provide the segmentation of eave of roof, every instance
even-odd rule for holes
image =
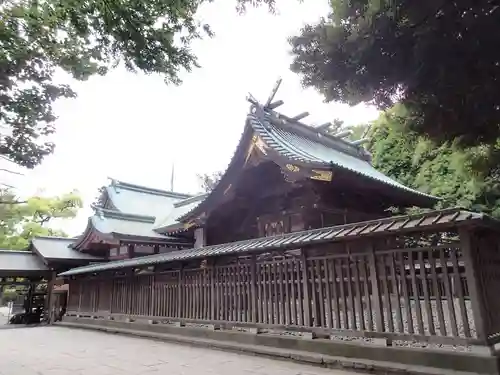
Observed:
[[[0,249],[0,275],[11,275],[21,277],[31,275],[43,275],[49,272],[48,267],[43,263],[42,259],[35,254],[29,251],[19,251]]]
[[[32,239],[30,247],[35,252],[44,259],[48,261],[83,261],[81,262],[90,261],[102,261],[104,258],[80,252],[72,248],[71,245],[75,242],[75,238],[71,238],[48,236],[39,236]]]
[[[165,217],[160,220],[157,220],[155,224],[154,230],[159,233],[163,233],[174,234],[187,231],[191,228],[187,226],[183,223],[179,221],[179,218],[183,216],[197,207],[208,195],[208,193],[204,193],[178,202],[174,204],[173,210]]]
[[[496,226],[498,222],[483,214],[464,211],[457,209],[433,211],[418,215],[400,216],[323,228],[285,234],[277,236],[259,238],[198,248],[189,249],[143,257],[75,268],[60,274],[59,276],[68,276],[126,268],[143,267],[177,261],[205,258],[215,256],[235,254],[246,254],[254,252],[264,252],[278,249],[282,250],[295,249],[299,247],[344,240],[344,239],[379,236],[397,231],[402,232],[420,231],[433,228],[448,228],[478,222],[483,222],[493,220]]]
[[[99,207],[93,207],[96,213],[89,218],[87,226],[85,230],[80,237],[76,239],[72,247],[76,249],[80,249],[95,235],[103,241],[117,242],[122,239],[133,240],[140,242],[154,243],[171,245],[175,246],[180,245],[187,246],[192,244],[189,241],[164,235],[156,232],[153,229],[155,218],[151,216],[136,215],[104,209]]]

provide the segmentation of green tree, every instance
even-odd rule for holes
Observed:
[[[179,73],[183,70],[189,71],[199,65],[191,49],[192,41],[205,35],[212,36],[210,26],[196,21],[195,15],[200,5],[210,0],[155,0],[151,1],[129,0],[21,0],[3,2],[0,11],[0,154],[25,167],[32,168],[53,151],[54,146],[49,137],[55,130],[53,126],[55,116],[52,106],[56,99],[76,96],[70,87],[52,82],[57,68],[69,73],[77,80],[85,80],[96,73],[102,75],[121,62],[128,70],[162,74],[166,83],[180,83]],[[235,5],[242,12],[247,4],[257,5],[266,4],[273,10],[274,0],[236,0]]]
[[[224,173],[223,171],[217,171],[210,174],[203,174],[197,175],[200,185],[203,191],[204,192],[208,193],[210,192],[216,187]]]
[[[290,39],[294,54],[293,71],[301,74],[303,84],[317,89],[329,101],[339,101],[353,105],[363,102],[373,102],[382,109],[388,109],[398,102],[402,103],[413,120],[408,123],[413,131],[426,135],[440,143],[445,141],[458,143],[465,146],[483,144],[495,145],[500,134],[500,40],[498,29],[500,22],[500,9],[495,1],[457,0],[453,1],[439,0],[406,1],[402,0],[332,0],[332,14],[318,23],[304,27],[299,35]]]
[[[36,236],[67,236],[64,232],[47,226],[56,219],[67,219],[74,218],[79,210],[82,206],[82,200],[76,191],[55,197],[32,196],[25,201],[19,201],[13,193],[7,190],[0,190],[0,248],[5,249],[25,249],[28,245],[30,240]]]
[[[483,172],[478,174],[476,164],[488,157],[484,147],[479,146],[464,148],[459,148],[448,142],[438,145],[427,137],[421,136],[410,130],[413,118],[404,106],[397,105],[381,115],[379,119],[372,124],[369,134],[370,141],[366,146],[372,155],[372,160],[375,167],[389,176],[408,186],[442,198],[436,208],[458,207],[486,212],[500,218],[500,169],[496,167],[486,169],[482,168]]]

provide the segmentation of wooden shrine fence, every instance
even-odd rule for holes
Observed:
[[[344,240],[287,251],[236,256],[213,257],[204,262],[165,265],[119,274],[104,273],[70,280],[68,314],[101,318],[119,318],[184,321],[212,324],[220,322],[251,327],[276,328],[333,335],[408,341],[417,341],[455,345],[493,345],[500,330],[500,299],[496,296],[500,287],[500,260],[498,232],[488,228],[463,227],[423,233],[391,232],[382,236]]]

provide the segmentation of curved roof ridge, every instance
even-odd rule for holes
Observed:
[[[201,193],[203,194],[196,195],[186,199],[174,203],[174,207],[179,207],[192,203],[196,202],[205,198],[210,194],[208,193]]]
[[[111,181],[111,187],[118,187],[127,190],[135,191],[144,193],[149,194],[160,195],[174,198],[185,199],[193,197],[193,195],[166,190],[139,185],[122,181],[114,178],[108,177]]]
[[[97,216],[105,218],[113,218],[117,219],[134,221],[150,223],[154,223],[156,217],[152,216],[149,216],[129,213],[125,213],[120,211],[111,210],[100,207],[91,204],[91,207],[94,211]]]
[[[267,109],[262,109],[267,121],[271,122],[276,127],[296,134],[312,141],[321,143],[326,146],[337,150],[337,151],[345,153],[363,160],[367,160],[370,155],[364,148],[359,145],[355,145],[349,142],[344,139],[314,128],[294,119],[275,111]]]

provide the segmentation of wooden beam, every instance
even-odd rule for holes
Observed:
[[[309,112],[305,111],[307,112],[303,112],[298,115],[295,116],[290,118],[292,121],[297,121],[297,122],[306,117],[309,116]]]
[[[274,102],[273,102],[269,104],[270,105],[266,108],[268,108],[272,110],[273,110],[284,104],[284,101],[283,100],[279,100]]]
[[[269,107],[273,100],[282,82],[282,78],[279,78],[276,82],[264,106],[265,107]]]

